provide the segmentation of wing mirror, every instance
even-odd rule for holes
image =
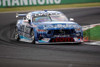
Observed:
[[[28,20],[28,23],[31,24],[31,20]]]
[[[69,21],[73,22],[74,20],[74,18],[70,18]]]

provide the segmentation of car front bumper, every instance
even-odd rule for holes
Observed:
[[[52,44],[55,43],[53,44],[58,43],[79,43],[83,42],[83,38],[81,37],[73,37],[75,38],[69,37],[58,37],[54,38],[44,38],[35,42],[38,44],[38,43],[43,44],[41,43],[45,44],[48,43],[46,44],[50,43]]]

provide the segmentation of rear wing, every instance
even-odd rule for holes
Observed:
[[[24,17],[28,14],[20,14],[16,13],[16,18],[20,17]]]

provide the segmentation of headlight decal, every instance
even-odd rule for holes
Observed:
[[[41,29],[37,29],[37,32],[47,32],[47,30]]]

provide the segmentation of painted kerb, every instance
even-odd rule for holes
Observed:
[[[83,3],[96,2],[100,2],[100,0],[0,0],[0,8],[6,7],[10,7],[23,6],[33,6],[46,5],[51,5],[62,4],[66,4],[79,3]]]

